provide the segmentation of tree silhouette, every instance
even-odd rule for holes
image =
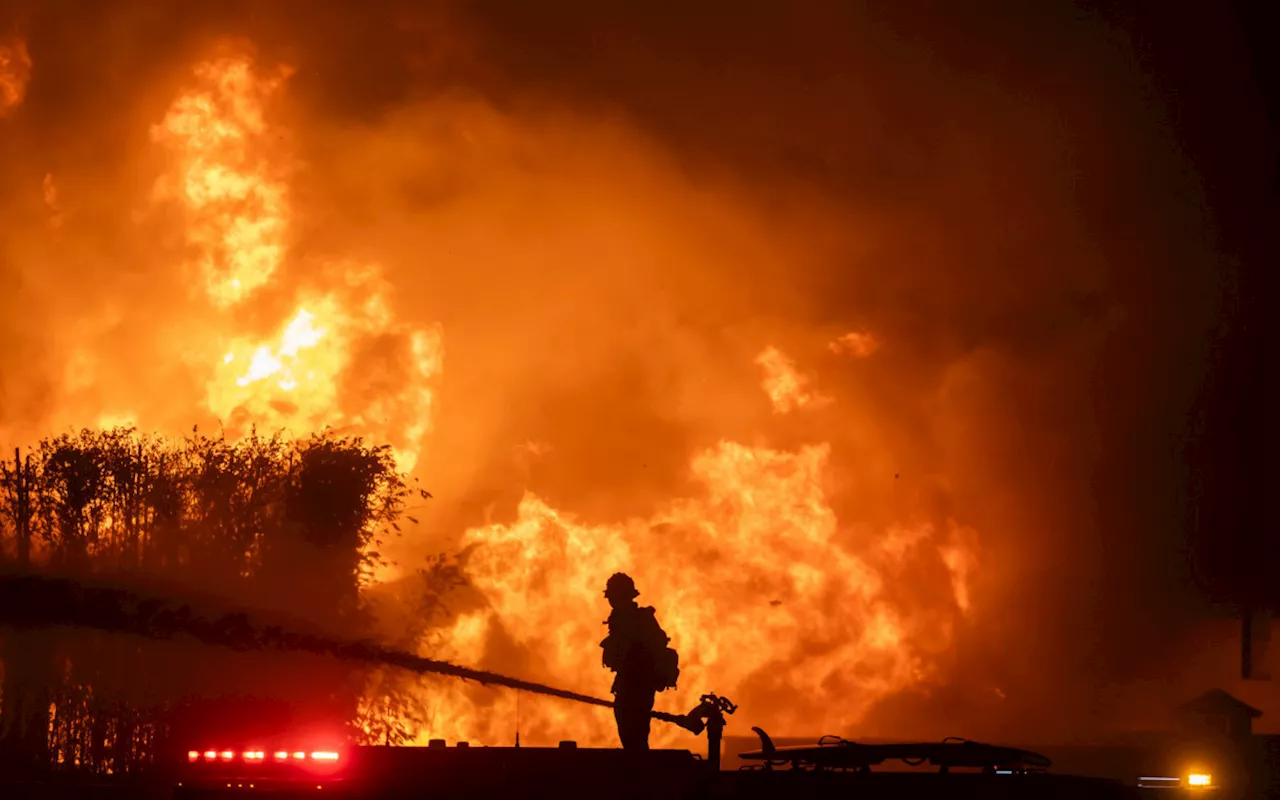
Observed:
[[[389,449],[327,432],[296,441],[252,432],[238,441],[194,431],[178,440],[145,435],[127,427],[49,437],[12,461],[0,462],[0,560],[72,576],[99,575],[165,581],[253,606],[263,605],[348,634],[364,635],[370,625],[359,591],[382,561],[374,544],[398,532],[398,521],[414,491],[396,468]],[[302,663],[285,656],[261,657],[246,669],[246,657],[75,629],[0,630],[3,694],[0,703],[0,769],[27,773],[54,770],[127,776],[145,767],[165,745],[177,707],[198,715],[213,699],[270,688],[280,699],[341,722],[358,719],[372,727],[402,716],[395,708],[358,708],[359,695],[369,675],[352,676],[350,665]]]

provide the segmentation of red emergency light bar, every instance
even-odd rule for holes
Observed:
[[[280,750],[273,753],[274,759],[279,762],[288,760],[301,761],[310,760],[316,762],[337,762],[341,756],[335,751],[296,751],[292,752]],[[188,750],[188,759],[190,763],[219,761],[226,762],[234,760],[236,753],[231,750],[208,750],[202,751]],[[246,750],[241,753],[241,759],[248,763],[263,762],[267,756],[263,750]]]

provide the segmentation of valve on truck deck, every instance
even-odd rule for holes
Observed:
[[[736,712],[737,706],[728,699],[714,694],[706,694],[701,697],[698,705],[685,715],[672,715],[659,712],[653,713],[656,718],[675,723],[699,736],[705,729],[708,736],[708,760],[715,770],[719,770],[722,732],[727,723],[725,717]]]

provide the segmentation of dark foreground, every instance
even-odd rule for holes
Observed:
[[[414,798],[715,798],[724,800],[766,798],[990,798],[994,800],[1075,798],[1206,797],[1204,789],[1142,789],[1115,781],[1043,773],[1011,774],[923,771],[853,773],[829,771],[772,770],[714,771],[706,762],[685,751],[654,751],[639,754],[605,749],[491,748],[359,748],[359,754],[328,765],[273,763],[269,753],[262,763],[195,763],[177,768],[170,777],[144,786],[60,785],[53,783],[0,784],[0,798],[43,800],[194,800],[198,798],[335,797],[345,800],[388,800]]]

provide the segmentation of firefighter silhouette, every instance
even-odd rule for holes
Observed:
[[[657,692],[675,687],[679,673],[677,652],[668,647],[669,638],[658,624],[654,607],[640,607],[635,600],[639,593],[630,577],[622,573],[616,573],[608,579],[604,594],[613,610],[606,622],[609,634],[601,643],[604,666],[616,673],[612,688],[615,716],[623,749],[648,749],[650,718]]]

